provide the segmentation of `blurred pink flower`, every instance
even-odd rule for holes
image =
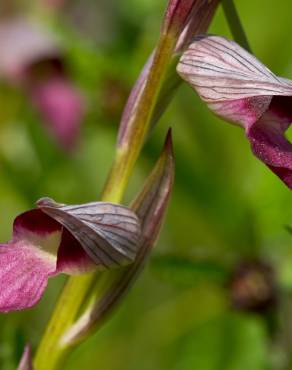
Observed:
[[[177,69],[182,78],[192,86],[213,112],[224,119],[237,124],[244,128],[254,154],[270,168],[292,190],[292,145],[285,136],[285,132],[290,126],[292,119],[292,81],[276,76],[265,66],[254,57],[234,42],[218,36],[202,36],[195,39],[183,54]]]
[[[67,206],[63,204],[58,204],[48,198],[43,198],[37,202],[38,207],[20,215],[15,219],[13,227],[13,237],[10,242],[0,245],[0,311],[5,312],[29,308],[38,302],[45,290],[49,277],[62,273],[71,274],[78,274],[93,271],[98,268],[107,269],[131,263],[135,258],[139,246],[140,230],[140,222],[134,212],[125,207],[111,203],[95,202],[74,206]]]
[[[60,75],[61,76],[53,76],[45,80],[33,83],[30,89],[31,97],[32,101],[40,111],[44,119],[47,128],[51,135],[54,136],[59,145],[70,152],[75,146],[80,133],[80,126],[84,113],[83,99],[81,97],[79,92],[72,86],[70,81],[64,76]]]
[[[50,33],[42,28],[37,24],[22,18],[13,18],[5,21],[0,24],[0,75],[14,85],[21,86],[29,96],[32,102],[39,111],[49,133],[63,149],[69,151],[74,149],[79,136],[80,126],[82,122],[85,111],[84,100],[80,93],[73,85],[65,69],[61,48],[55,37]]]

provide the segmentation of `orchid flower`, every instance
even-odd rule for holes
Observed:
[[[128,264],[134,261],[139,244],[140,232],[140,223],[137,216],[127,208],[116,204],[100,202],[94,202],[80,205],[70,206],[59,204],[48,198],[42,198],[37,203],[37,208],[28,211],[20,215],[15,219],[13,227],[13,237],[10,242],[0,245],[0,280],[1,284],[0,297],[0,311],[4,312],[29,308],[38,302],[47,286],[48,278],[61,273],[72,274],[86,273],[98,269],[107,269]]]
[[[292,190],[292,144],[285,138],[285,132],[289,127],[292,120],[292,81],[276,76],[264,65],[237,44],[222,37],[216,36],[202,36],[195,39],[183,54],[178,65],[177,70],[181,77],[189,83],[197,92],[201,98],[215,114],[226,120],[239,125],[244,128],[254,154],[272,170],[288,187]]]
[[[84,338],[98,326],[102,324],[119,304],[137,279],[145,265],[148,258],[158,238],[170,199],[173,186],[175,169],[171,131],[169,129],[162,152],[153,169],[146,179],[141,190],[131,204],[131,208],[139,218],[141,226],[140,241],[140,246],[134,263],[123,269],[120,272],[110,283],[104,292],[96,291],[96,299],[91,300],[87,308],[84,312],[72,326],[68,330],[61,339],[62,344],[71,345],[79,341]]]
[[[0,75],[10,83],[22,87],[29,97],[32,103],[39,111],[48,132],[57,142],[62,149],[69,151],[75,147],[79,134],[80,125],[82,121],[85,111],[83,98],[80,93],[73,85],[68,76],[64,66],[62,50],[58,42],[52,34],[35,23],[22,18],[11,18],[1,23],[0,28]]]

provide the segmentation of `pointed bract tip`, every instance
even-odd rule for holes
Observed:
[[[17,370],[33,370],[32,357],[31,349],[31,345],[29,344],[28,343],[25,347],[24,351],[19,364],[17,368]]]
[[[169,157],[173,158],[174,154],[173,149],[172,129],[173,128],[169,128],[167,132],[167,133],[163,147],[162,153],[161,154],[161,158],[168,157]]]
[[[174,32],[177,36],[181,33],[185,26],[194,6],[201,1],[195,0],[170,0],[167,7],[163,24],[163,32],[167,33],[170,32]]]
[[[167,132],[167,133],[164,146],[165,149],[173,151],[173,145],[172,132],[172,128],[170,127]]]

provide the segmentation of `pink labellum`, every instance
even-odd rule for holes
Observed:
[[[0,245],[0,280],[1,284],[0,295],[0,311],[5,312],[29,308],[38,302],[46,288],[49,277],[60,273],[77,274],[93,271],[97,268],[108,268],[117,267],[134,261],[139,246],[140,230],[140,223],[136,215],[125,207],[109,203],[96,202],[75,206],[67,206],[56,203],[45,197],[38,202],[38,208],[25,212],[16,218],[13,227],[13,237],[10,242]]]
[[[245,130],[254,154],[268,166],[288,187],[292,189],[292,144],[286,139],[285,134],[292,120],[292,81],[276,76],[265,66],[254,57],[234,42],[218,36],[201,36],[196,39],[183,54],[177,69],[178,73],[195,89],[213,112],[224,119],[242,126]]]
[[[54,76],[47,79],[42,79],[31,84],[30,93],[33,102],[40,112],[48,130],[62,148],[69,151],[75,148],[80,132],[80,127],[84,114],[84,102],[80,93],[65,76],[61,75]]]
[[[5,312],[13,310],[19,310],[30,307],[37,303],[46,288],[48,277],[54,273],[56,269],[56,252],[60,243],[62,231],[60,225],[39,210],[32,210],[22,214],[16,218],[13,228],[13,238],[11,242],[0,246],[0,279],[1,283],[0,304],[0,311]]]

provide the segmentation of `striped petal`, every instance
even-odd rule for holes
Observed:
[[[127,208],[119,205],[101,202],[94,202],[81,205],[67,206],[63,204],[59,204],[48,198],[44,198],[38,201],[38,206],[41,210],[64,226],[80,244],[86,253],[99,268],[109,268],[124,265],[134,261],[139,246],[140,232],[140,223],[137,216]]]
[[[209,103],[234,100],[259,96],[272,96],[276,95],[289,96],[292,94],[292,82],[275,76],[269,69],[254,57],[234,42],[218,36],[201,36],[196,38],[183,55],[177,68],[178,73],[195,88],[203,100]]]
[[[288,187],[292,189],[292,145],[285,137],[285,132],[288,128],[292,120],[292,81],[274,75],[270,70],[254,57],[234,42],[218,36],[202,36],[197,38],[193,42],[182,56],[177,70],[181,77],[191,85],[214,113],[226,120],[240,125],[245,129],[254,154],[268,166]]]

